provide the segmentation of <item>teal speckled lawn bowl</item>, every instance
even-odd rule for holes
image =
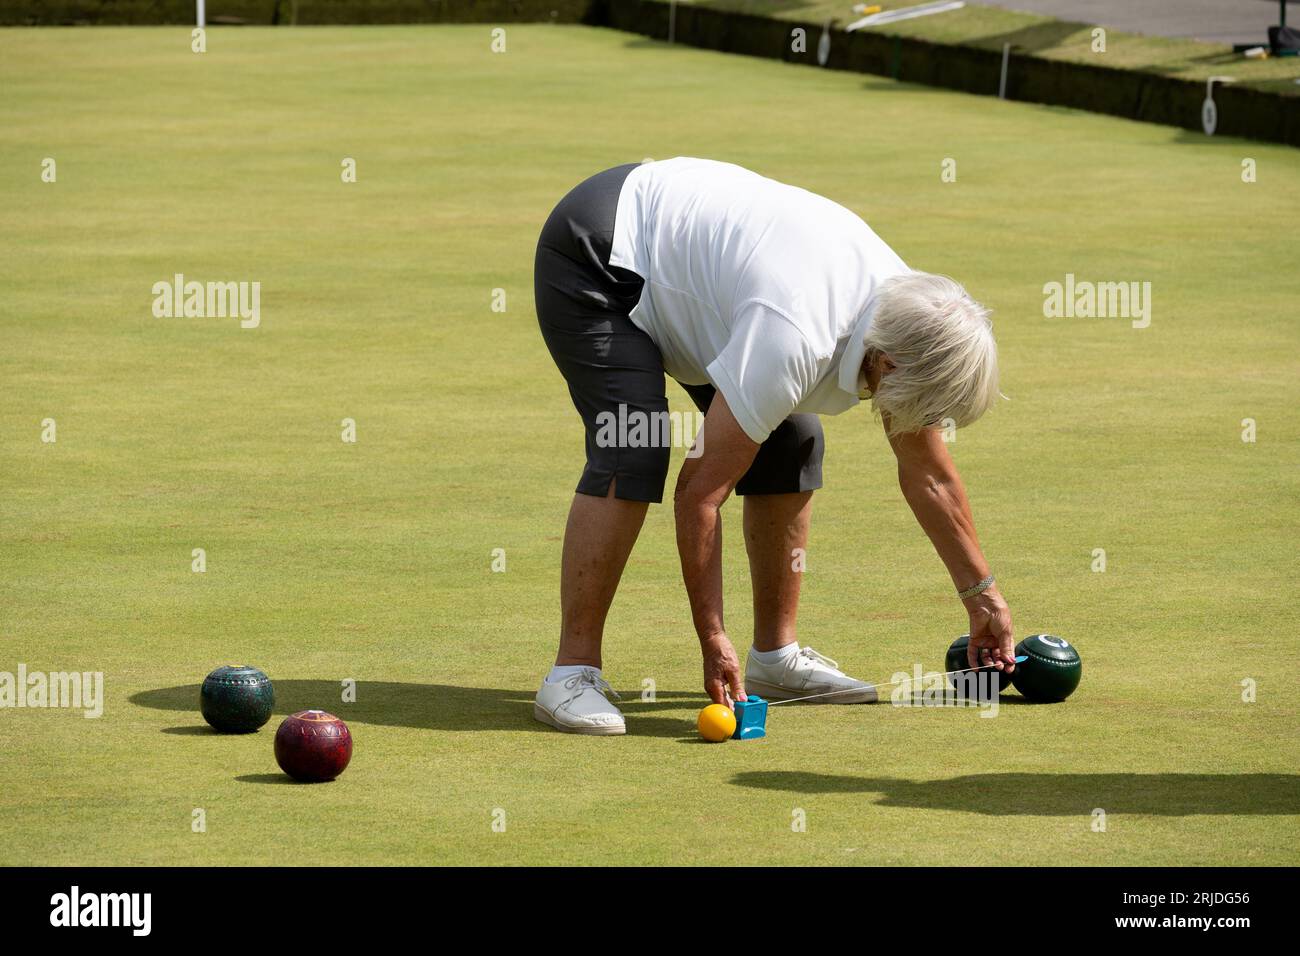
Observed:
[[[1025,655],[1027,659],[1023,665],[1019,665],[1010,677],[1016,689],[1029,700],[1046,703],[1062,702],[1074,692],[1081,680],[1082,664],[1078,651],[1062,638],[1047,634],[1035,634],[1020,642],[1015,651],[1017,656]]]
[[[240,665],[218,667],[206,677],[201,688],[200,700],[202,717],[217,731],[225,733],[249,733],[257,730],[269,721],[274,705],[274,691],[269,676],[256,668]]]

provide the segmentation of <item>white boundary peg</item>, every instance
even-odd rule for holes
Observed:
[[[1215,82],[1226,83],[1235,81],[1232,77],[1222,76],[1212,76],[1207,81],[1207,89],[1206,98],[1202,105],[1202,123],[1204,132],[1208,136],[1213,136],[1217,127],[1217,105],[1213,99],[1213,86]]]

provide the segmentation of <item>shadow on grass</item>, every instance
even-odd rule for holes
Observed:
[[[162,733],[171,735],[182,736],[216,737],[227,736],[220,734],[207,724],[203,723],[194,725],[182,725],[173,727],[163,728]]]
[[[861,85],[863,90],[870,92],[893,93],[930,94],[942,95],[951,94],[954,90],[938,86],[931,86],[904,80],[898,80],[888,77],[874,75],[863,81]]]
[[[279,717],[310,708],[324,709],[351,723],[448,731],[518,731],[557,732],[533,718],[534,691],[374,681],[358,681],[356,703],[341,703],[339,681],[296,680],[274,680],[275,712]],[[701,693],[658,691],[656,702],[643,701],[632,691],[615,703],[629,720],[631,734],[676,738],[693,731],[695,714],[705,701]],[[198,709],[199,689],[195,684],[141,691],[129,697],[131,703],[145,708],[191,714],[194,724],[165,728],[162,733],[186,736],[219,736],[204,723]],[[274,716],[269,726],[273,733],[277,721]],[[680,716],[664,716],[664,712],[680,712]]]
[[[1179,129],[1174,132],[1169,141],[1177,145],[1191,145],[1210,150],[1214,150],[1234,156],[1245,157],[1253,153],[1241,151],[1251,145],[1258,145],[1257,141],[1221,133],[1211,136],[1207,135],[1200,131],[1188,129]]]
[[[624,41],[624,47],[630,49],[655,48],[671,49],[672,45],[668,44],[666,40],[661,40],[639,35]],[[683,48],[688,49],[693,49],[682,44],[677,45]]]
[[[267,785],[312,786],[321,785],[296,780],[283,773],[261,773],[241,775],[235,778],[237,782]]]
[[[989,773],[928,781],[783,771],[755,771],[738,773],[730,782],[743,787],[811,794],[881,794],[876,805],[919,809],[964,811],[996,816],[1084,816],[1101,807],[1108,814],[1120,813],[1165,816],[1217,815],[1300,815],[1300,775],[1260,773],[1233,774],[1129,773],[1054,774],[1050,773]]]

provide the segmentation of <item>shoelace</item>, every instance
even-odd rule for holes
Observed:
[[[578,696],[588,687],[594,688],[602,693],[611,695],[616,699],[621,700],[621,697],[605,679],[588,668],[566,680],[564,684],[566,690],[577,691],[570,700]]]
[[[797,656],[825,665],[835,670],[839,670],[839,666],[837,662],[816,651],[810,647],[804,646],[798,651]]]

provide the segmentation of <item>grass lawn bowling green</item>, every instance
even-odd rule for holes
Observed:
[[[1294,254],[1300,151],[653,42],[605,29],[508,25],[508,53],[490,53],[490,25],[465,26],[209,30],[206,54],[190,53],[189,28],[0,29],[0,636],[0,672],[103,672],[106,702],[97,720],[70,709],[0,708],[0,840],[8,859],[51,864],[718,863],[1300,864],[1295,546],[1300,515],[1300,288]],[[772,707],[765,739],[703,746],[694,729],[705,696],[667,507],[652,508],[609,620],[604,672],[624,695],[628,736],[598,739],[559,734],[532,719],[532,696],[555,651],[560,533],[582,462],[582,429],[536,328],[531,281],[536,234],[555,201],[588,174],[620,163],[677,154],[727,159],[826,195],[857,211],[914,266],[952,274],[994,309],[1007,400],[952,445],[1019,634],[1058,634],[1080,650],[1087,672],[1068,702],[1032,706],[1007,693],[994,720],[974,708]],[[902,500],[882,430],[862,409],[827,420],[827,486],[817,496],[799,636],[865,679],[942,667],[948,646],[968,625],[945,572]],[[347,721],[356,747],[348,771],[330,784],[295,786],[277,767],[271,740],[286,715],[320,708]],[[274,682],[274,716],[255,734],[217,735],[199,715],[199,683],[217,666],[257,666]],[[179,273],[197,281],[260,281],[260,320],[154,318],[152,286]],[[1151,282],[1149,328],[1118,318],[1044,318],[1044,284],[1076,280]],[[725,509],[728,623],[741,657],[750,640],[748,578],[735,503]],[[940,181],[943,159],[957,160],[957,182]],[[343,159],[356,160],[357,182],[341,182]],[[672,409],[692,406],[670,385]]]

